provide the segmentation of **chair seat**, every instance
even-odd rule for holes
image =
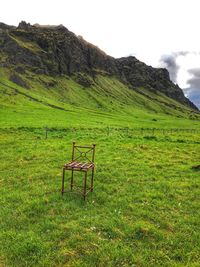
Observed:
[[[94,166],[94,163],[90,162],[84,163],[76,161],[72,161],[64,165],[64,168],[67,170],[88,170],[94,168],[95,164]]]

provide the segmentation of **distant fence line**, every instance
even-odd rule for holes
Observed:
[[[129,135],[133,135],[135,134],[140,135],[149,134],[153,135],[158,134],[164,134],[162,135],[177,133],[185,133],[196,134],[200,133],[200,129],[190,129],[172,128],[168,129],[164,128],[131,128],[127,127],[121,128],[123,127],[118,128],[114,127],[96,128],[54,128],[44,127],[44,138],[46,139],[49,137],[50,133],[59,132],[74,132],[78,131],[87,132],[92,132],[97,131],[94,133],[98,134],[98,133],[107,135],[108,136],[112,134],[113,133],[119,133]]]
[[[199,138],[200,143],[200,129],[182,128],[141,128],[119,127],[96,127],[92,128],[82,127],[50,127],[46,126],[44,127],[37,127],[39,128],[31,127],[7,128],[1,128],[0,133],[4,133],[5,135],[10,134],[18,135],[17,139],[28,140],[38,139],[42,140],[53,139],[60,139],[65,138],[71,136],[71,138],[76,138],[76,136],[86,136],[93,139],[99,137],[116,137],[124,138],[122,137],[132,138],[137,137],[135,138],[141,137],[143,138],[154,139],[158,137],[171,137],[173,138],[178,136],[183,137],[189,140],[192,135],[198,135],[195,137]]]
[[[185,129],[181,128],[141,128],[119,127],[93,127],[95,128],[73,127],[59,128],[44,126],[46,127],[40,127],[36,128],[32,127],[28,127],[10,128],[0,129],[0,132],[8,133],[8,132],[12,134],[13,132],[15,135],[17,130],[20,135],[20,131],[22,133],[27,132],[27,134],[31,134],[31,136],[33,136],[37,138],[47,139],[51,137],[57,138],[56,137],[62,138],[69,134],[82,133],[87,135],[91,135],[95,136],[100,135],[109,136],[117,134],[118,135],[128,136],[149,135],[166,135],[181,134],[179,135],[188,134],[200,134],[200,129],[193,129],[189,128]]]

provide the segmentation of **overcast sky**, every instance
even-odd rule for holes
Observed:
[[[199,33],[200,19],[200,0],[55,0],[6,0],[1,2],[0,9],[0,21],[8,24],[17,25],[20,21],[24,20],[32,24],[36,23],[43,24],[62,24],[72,31],[76,34],[81,36],[88,41],[96,45],[110,55],[115,57],[119,57],[133,55],[146,63],[155,67],[162,66],[168,68],[172,80],[185,90],[185,92],[200,108],[200,37]]]

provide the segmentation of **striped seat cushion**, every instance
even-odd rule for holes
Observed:
[[[94,163],[90,162],[86,163],[83,163],[75,161],[72,161],[64,165],[64,168],[67,169],[78,169],[82,170],[80,169],[86,170],[90,169],[94,167]]]

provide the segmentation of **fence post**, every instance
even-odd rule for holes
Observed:
[[[45,127],[45,139],[49,138],[48,137],[48,129],[46,125]]]
[[[108,125],[107,132],[108,137],[110,133],[110,129]]]
[[[128,137],[128,127],[126,127],[126,134]]]

